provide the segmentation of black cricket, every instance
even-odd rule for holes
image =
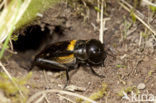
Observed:
[[[69,73],[68,75],[69,70],[73,69],[78,68],[80,64],[83,64],[89,66],[93,74],[100,77],[105,77],[102,75],[100,75],[96,73],[92,67],[93,66],[104,66],[104,62],[107,56],[107,52],[105,50],[105,45],[103,44],[98,40],[94,39],[89,39],[91,40],[72,40],[53,43],[49,45],[45,48],[38,54],[35,57],[35,58],[32,63],[31,69],[35,66],[41,67],[42,68],[62,70],[66,71],[66,76],[67,80],[65,85],[64,88],[68,85],[69,79]]]

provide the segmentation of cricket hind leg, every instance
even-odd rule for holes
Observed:
[[[45,67],[52,68],[56,68],[61,70],[65,70],[66,72],[66,80],[67,80],[65,85],[63,89],[65,89],[69,83],[69,78],[70,80],[69,76],[68,71],[69,73],[69,68],[65,65],[59,63],[55,61],[45,59],[39,58],[35,60],[32,64],[30,69],[34,69],[32,68],[36,65],[37,66],[47,68]]]
[[[67,68],[66,71],[66,78],[67,80],[65,85],[63,89],[65,89],[69,83],[70,78],[69,77],[69,70],[76,69],[75,73],[77,71],[80,65],[79,65],[77,61],[73,66]]]
[[[69,72],[68,74],[69,70],[67,68],[66,73],[66,82],[63,88],[64,90],[66,88],[69,83]]]

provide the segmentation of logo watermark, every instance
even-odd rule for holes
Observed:
[[[127,95],[127,93],[123,92],[124,96],[123,99],[126,99],[130,102],[134,102],[132,103],[136,102],[138,103],[141,102],[155,102],[156,100],[156,96],[152,94],[147,92],[148,93],[143,93],[137,94],[132,91],[130,95]]]

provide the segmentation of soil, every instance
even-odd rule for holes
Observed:
[[[155,49],[156,43],[155,39],[141,23],[137,21],[133,24],[130,14],[122,8],[120,6],[116,1],[109,1],[104,18],[108,17],[111,19],[106,22],[106,27],[107,29],[104,33],[104,42],[106,46],[105,49],[114,56],[108,55],[105,61],[105,67],[95,67],[94,70],[100,74],[105,75],[105,78],[100,78],[92,74],[89,67],[85,66],[79,66],[81,68],[70,71],[70,81],[69,85],[73,85],[77,87],[85,88],[85,90],[81,92],[75,91],[73,92],[88,97],[93,93],[97,92],[101,88],[103,83],[107,84],[107,93],[97,101],[100,103],[124,103],[130,101],[122,97],[117,93],[122,93],[123,88],[125,90],[129,87],[134,87],[135,89],[133,89],[126,94],[131,97],[131,92],[136,89],[141,82],[146,86],[138,91],[140,91],[140,95],[144,93],[152,94],[156,97],[156,56]],[[83,40],[92,38],[97,39],[99,38],[99,29],[100,27],[96,20],[97,14],[94,8],[91,5],[90,7],[88,16],[85,12],[83,17],[83,11],[81,14],[74,12],[77,11],[70,6],[65,3],[60,3],[44,12],[43,17],[40,17],[28,26],[21,30],[19,33],[21,35],[19,39],[13,43],[14,48],[18,53],[11,56],[7,63],[8,64],[6,67],[10,74],[15,77],[19,78],[23,76],[29,74],[27,68],[29,68],[34,57],[44,46],[51,42],[56,42],[60,41],[77,39],[78,40],[82,39]],[[32,71],[33,74],[27,85],[30,92],[29,96],[32,96],[36,92],[48,89],[56,89],[63,90],[60,86],[61,84],[63,87],[66,82],[65,72],[44,71],[42,68],[34,67]],[[48,100],[52,103],[68,103],[68,100],[60,100],[60,96],[55,95],[52,96],[48,95]],[[153,21],[151,25],[156,29],[156,17],[153,17]],[[144,31],[147,36],[140,39],[140,33]],[[140,7],[141,12],[145,15],[147,15],[143,8],[145,7]],[[68,98],[72,100],[76,100],[72,97]],[[127,28],[129,24],[131,27]],[[123,35],[126,34],[127,36]],[[29,39],[22,39],[27,38]]]

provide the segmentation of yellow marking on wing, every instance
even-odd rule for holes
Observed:
[[[70,54],[70,55],[56,58],[56,61],[60,63],[69,63],[73,62],[74,58],[75,59],[73,54]]]
[[[56,60],[57,62],[62,63],[69,63],[73,62],[74,58],[75,60],[74,54],[71,54],[67,56],[57,57]],[[73,51],[77,40],[74,40],[70,41],[70,43],[67,48],[67,50],[72,51]]]
[[[70,51],[74,50],[75,45],[77,40],[72,40],[69,45],[68,44],[67,50],[72,50]]]

